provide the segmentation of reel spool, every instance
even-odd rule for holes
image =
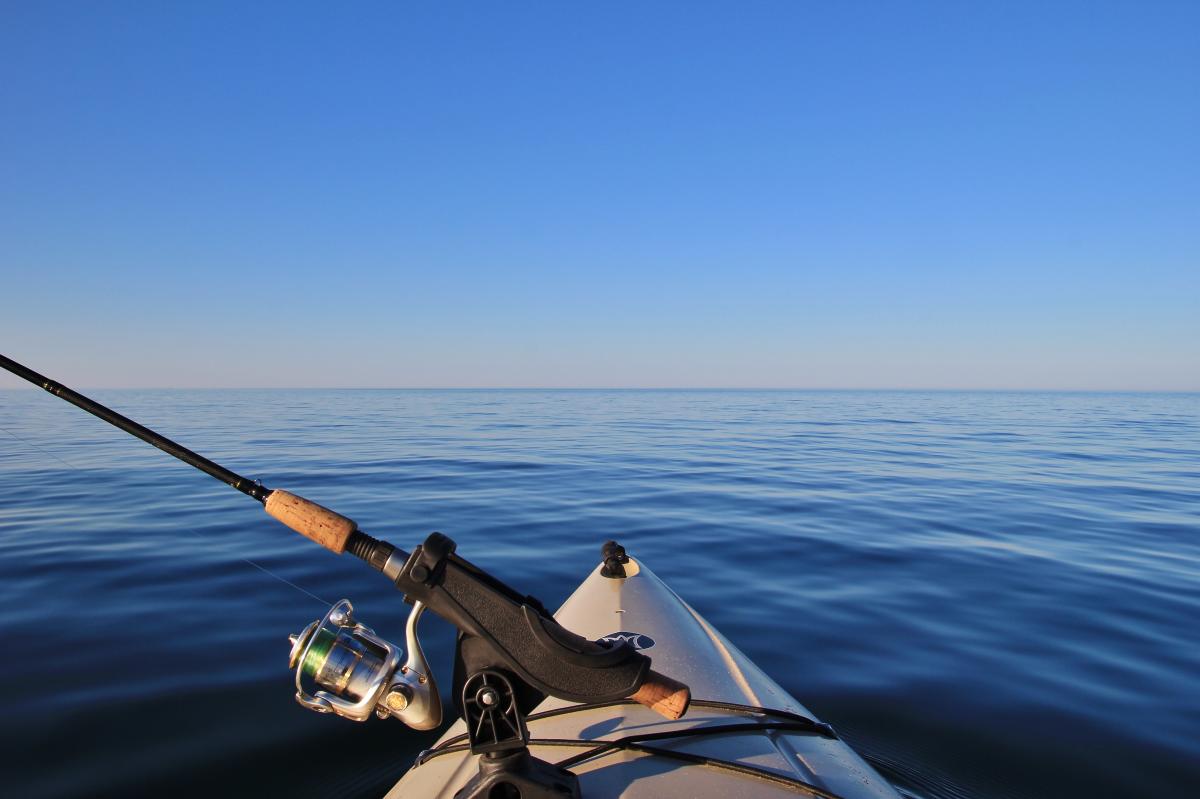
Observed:
[[[369,628],[355,621],[351,603],[344,599],[334,605],[324,618],[309,625],[302,633],[288,637],[292,644],[289,667],[295,669],[296,697],[299,704],[315,712],[332,713],[356,721],[365,721],[373,714],[381,718],[395,717],[416,730],[429,730],[441,725],[442,715],[440,696],[416,634],[416,625],[426,606],[419,602],[414,603],[406,627],[407,660],[401,666],[402,649],[379,637]]]

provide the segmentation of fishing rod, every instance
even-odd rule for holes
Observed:
[[[459,713],[467,723],[471,752],[481,754],[479,773],[459,797],[470,799],[489,797],[498,780],[525,786],[519,796],[563,798],[562,786],[575,786],[566,796],[579,796],[575,774],[530,756],[525,718],[547,695],[585,704],[633,699],[669,719],[681,718],[691,701],[688,686],[651,669],[651,659],[624,642],[613,645],[590,641],[560,626],[537,598],[521,594],[457,554],[455,541],[440,533],[432,533],[410,553],[362,532],[353,520],[296,494],[250,480],[115,411],[1,354],[0,367],[262,502],[268,515],[337,554],[350,553],[384,574],[413,606],[406,627],[407,660],[400,649],[355,620],[351,603],[343,599],[301,633],[291,637],[290,667],[296,670],[296,699],[305,708],[362,722],[372,715],[396,718],[419,731],[439,726],[442,718],[440,695],[415,630],[425,608],[457,627],[453,696]],[[624,551],[606,544],[606,570],[623,577]]]

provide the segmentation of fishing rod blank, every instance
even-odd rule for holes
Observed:
[[[245,478],[87,397],[0,354],[0,366],[56,396],[98,417],[248,495],[264,503],[271,492],[259,483]]]
[[[246,478],[99,403],[0,354],[0,367],[148,443],[242,492],[264,503],[267,513],[294,530],[338,554],[348,551],[380,570],[393,555],[402,562],[408,555],[385,542],[379,541],[360,531],[354,521],[316,503],[281,489],[269,489],[256,480]]]

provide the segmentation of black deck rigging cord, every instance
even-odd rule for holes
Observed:
[[[649,733],[637,733],[614,739],[580,739],[530,738],[529,746],[566,747],[589,747],[586,751],[559,761],[556,765],[569,768],[612,751],[632,751],[737,773],[761,779],[824,799],[842,799],[838,795],[803,780],[752,765],[650,745],[644,742],[772,730],[810,734],[835,740],[839,737],[830,725],[789,711],[711,700],[692,699],[692,706],[723,710],[742,715],[766,716],[770,721],[726,724]],[[462,734],[450,738],[423,752],[416,759],[414,768],[440,756],[469,750],[469,745],[462,743],[469,736]],[[632,703],[628,699],[571,705],[531,714],[526,718],[530,721],[600,708]]]

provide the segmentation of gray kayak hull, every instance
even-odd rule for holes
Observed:
[[[653,669],[688,684],[695,699],[781,710],[813,718],[813,714],[762,671],[639,561],[631,559],[624,580],[605,577],[598,566],[554,615],[563,626],[594,641],[619,633],[653,659]],[[812,734],[765,730],[656,741],[654,745],[705,757],[734,761],[806,782],[845,799],[897,799],[898,793],[842,741]],[[743,796],[747,797],[804,796],[806,792],[753,776],[638,752],[616,750],[574,766],[585,799],[622,796],[631,799]],[[669,721],[640,706],[631,704],[586,709],[528,722],[531,739],[579,739],[598,743],[628,735],[752,721],[756,717],[696,705],[679,721]],[[388,798],[451,797],[477,772],[476,755],[461,752],[435,757],[411,769],[388,793]],[[585,749],[531,745],[532,755],[555,763]],[[549,697],[537,711],[571,707],[571,703]],[[442,737],[442,741],[466,732],[460,719]]]

